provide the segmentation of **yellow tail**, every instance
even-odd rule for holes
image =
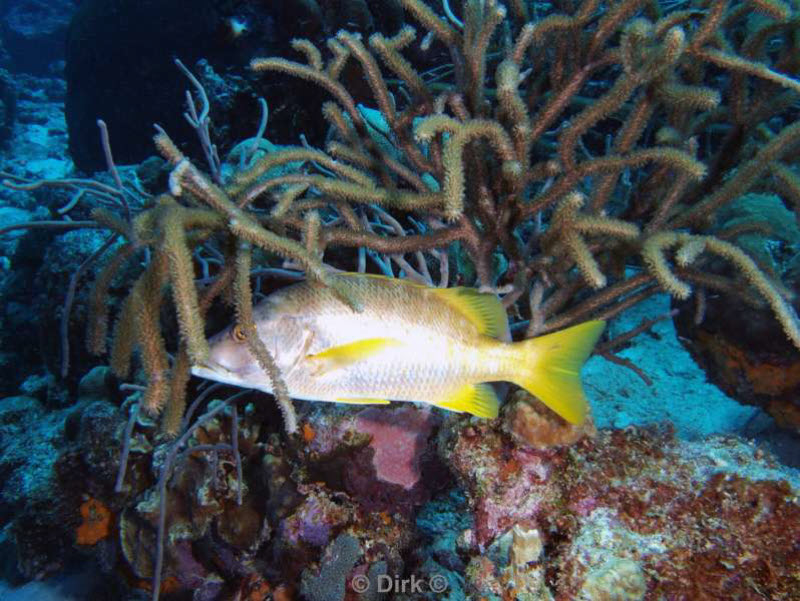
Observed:
[[[519,342],[513,345],[515,357],[514,369],[519,370],[516,374],[512,373],[509,379],[535,396],[564,419],[573,424],[581,424],[586,416],[588,405],[580,380],[580,370],[591,353],[605,326],[605,321],[596,320],[587,322],[550,334]]]

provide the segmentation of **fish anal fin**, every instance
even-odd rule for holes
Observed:
[[[499,410],[499,400],[492,386],[488,384],[479,384],[475,385],[467,385],[459,389],[449,397],[433,403],[435,406],[457,412],[464,412],[469,413],[478,417],[489,418],[496,418]]]
[[[311,364],[314,375],[320,375],[336,369],[343,368],[373,356],[388,348],[401,345],[401,341],[391,338],[370,338],[332,347],[318,353],[307,356],[307,360]]]
[[[349,404],[374,404],[385,405],[390,403],[387,399],[369,398],[338,398],[334,400],[338,403]]]
[[[476,326],[478,333],[498,339],[504,339],[508,332],[508,320],[506,312],[499,298],[493,294],[480,292],[476,289],[463,287],[434,289],[433,293],[442,300],[460,313]]]

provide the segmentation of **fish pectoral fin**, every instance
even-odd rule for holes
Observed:
[[[319,375],[348,366],[373,356],[389,347],[402,345],[401,341],[391,338],[369,338],[329,348],[321,352],[306,357],[313,375]]]
[[[284,374],[283,373],[284,378],[288,378],[298,366],[303,359],[307,357],[307,353],[314,339],[314,332],[308,328],[304,328],[302,332],[302,345],[300,350],[295,358]]]
[[[490,384],[478,384],[464,386],[448,397],[443,400],[432,403],[436,406],[456,412],[466,412],[478,417],[489,418],[497,418],[499,410],[499,400],[496,393]]]
[[[385,405],[390,403],[388,400],[375,398],[336,398],[335,402],[347,404],[376,404]]]

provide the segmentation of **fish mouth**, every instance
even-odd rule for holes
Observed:
[[[243,378],[235,372],[230,370],[219,364],[212,361],[207,361],[203,363],[192,365],[190,369],[191,374],[198,377],[226,384],[237,386],[244,386]]]

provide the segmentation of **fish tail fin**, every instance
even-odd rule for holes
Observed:
[[[605,326],[605,321],[593,320],[559,331],[513,344],[514,368],[509,380],[528,391],[564,419],[573,424],[581,424],[584,420],[588,409],[588,405],[580,379],[580,370],[591,353]]]

